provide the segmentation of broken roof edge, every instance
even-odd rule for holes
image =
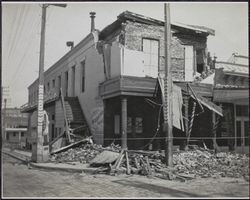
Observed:
[[[146,16],[131,12],[132,11],[125,11],[119,15],[118,16],[117,18],[120,19],[124,18],[126,19],[135,20],[133,21],[139,20],[137,21],[143,22],[148,24],[152,24],[164,26],[164,21],[159,20],[148,17],[146,17]],[[195,31],[197,31],[201,32],[206,33],[209,35],[215,35],[215,30],[212,29],[204,26],[192,25],[185,24],[176,22],[172,22],[171,25],[176,27],[183,28]]]

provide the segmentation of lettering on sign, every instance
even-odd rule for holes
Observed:
[[[103,107],[96,107],[98,108],[94,108],[92,111],[91,129],[92,133],[95,134],[102,133],[103,131],[103,120],[104,116],[103,118],[104,112]]]

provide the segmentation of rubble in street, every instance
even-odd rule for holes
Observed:
[[[194,149],[185,151],[176,151],[173,155],[173,169],[166,167],[164,154],[157,151],[121,150],[120,146],[113,144],[105,148],[100,145],[86,143],[74,148],[69,149],[66,151],[51,155],[50,161],[57,162],[68,162],[79,161],[82,163],[86,163],[90,164],[93,159],[104,151],[113,151],[116,158],[106,158],[109,159],[113,159],[115,162],[107,164],[103,158],[103,166],[106,167],[106,172],[113,175],[124,173],[131,174],[138,174],[148,176],[152,176],[170,180],[178,178],[185,181],[185,180],[199,177],[203,178],[214,177],[212,178],[227,177],[238,178],[242,177],[246,180],[249,180],[249,155],[226,152],[221,152],[215,154],[213,150],[209,150],[198,147]]]

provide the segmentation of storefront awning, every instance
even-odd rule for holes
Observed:
[[[222,112],[222,108],[218,106],[212,102],[205,98],[201,96],[196,94],[197,99],[200,103],[205,106],[210,110],[216,113],[221,116],[223,116]],[[196,99],[194,96],[195,95],[191,95],[192,98],[195,99]]]

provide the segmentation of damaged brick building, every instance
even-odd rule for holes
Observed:
[[[116,20],[101,31],[95,29],[93,12],[91,16],[92,24],[90,33],[85,38],[45,72],[45,95],[44,108],[47,112],[49,117],[49,135],[50,141],[65,131],[65,121],[63,115],[63,108],[59,97],[61,87],[65,103],[67,121],[72,129],[82,135],[87,132],[91,133],[95,143],[108,145],[112,142],[120,143],[122,130],[127,132],[127,143],[129,149],[163,149],[163,136],[162,127],[163,117],[161,111],[161,78],[164,73],[164,22],[126,11],[118,16]],[[171,69],[174,85],[174,135],[174,145],[179,144],[182,139],[190,135],[190,142],[195,138],[204,138],[203,142],[212,147],[211,139],[214,128],[213,115],[222,116],[222,111],[220,107],[212,103],[213,85],[199,82],[196,78],[210,69],[211,64],[207,49],[207,37],[214,34],[214,30],[201,26],[178,24],[172,23],[171,28],[172,35],[171,46]],[[23,107],[23,112],[29,112],[29,126],[30,142],[34,144],[36,135],[36,116],[38,89],[38,79],[29,86],[29,103]]]

